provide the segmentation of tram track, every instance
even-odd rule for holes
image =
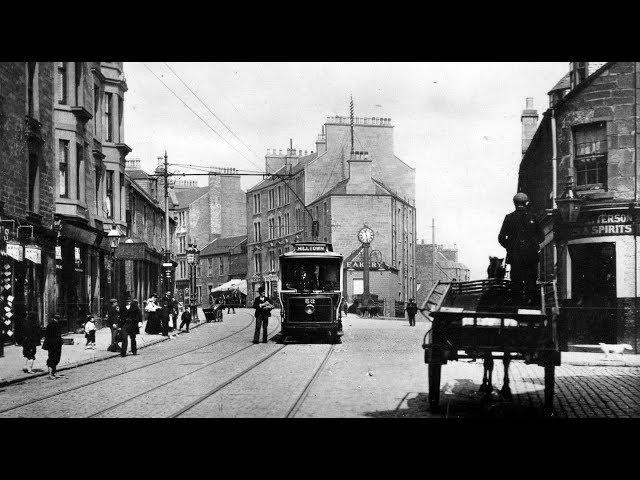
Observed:
[[[177,381],[181,380],[204,369],[208,368],[250,348],[254,347],[254,344],[249,344],[240,349],[230,353],[222,357],[211,362],[209,362],[185,374],[179,376],[154,387],[150,389],[128,398],[109,407],[89,415],[88,418],[94,418],[107,412],[112,411],[124,405],[141,397]],[[271,337],[268,339],[271,339],[276,336],[279,330],[280,323],[278,321],[278,326],[270,332]]]
[[[333,343],[325,355],[323,360],[320,364],[315,371],[313,376],[307,383],[304,388],[301,394],[299,395],[294,404],[287,413],[286,418],[291,418],[295,417],[295,416],[306,399],[313,385],[320,374],[323,370],[326,363],[333,352],[335,347]]]
[[[161,363],[204,349],[241,333],[254,324],[253,316],[251,321],[240,329],[221,338],[211,341],[204,345],[197,347],[151,362],[132,369],[116,373],[63,390],[39,397],[8,408],[0,409],[0,415],[21,408],[68,393],[106,381],[137,371],[154,366]],[[241,350],[253,346],[249,345]]]
[[[211,397],[225,388],[251,372],[256,368],[282,351],[289,345],[285,344],[263,357],[222,383],[199,397],[187,405],[171,415],[170,418],[176,418],[191,410]],[[324,367],[335,347],[333,343],[328,350],[319,366],[315,370],[311,378],[305,385],[303,390],[285,416],[285,418],[291,418],[296,414],[307,397],[310,390]]]

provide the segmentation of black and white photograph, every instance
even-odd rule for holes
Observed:
[[[102,54],[68,55],[0,61],[0,419],[88,419],[173,419],[374,419],[459,421],[640,419],[640,225],[638,105],[640,62],[544,61],[345,61],[177,60],[175,54],[131,57],[119,50],[105,61],[83,61]]]

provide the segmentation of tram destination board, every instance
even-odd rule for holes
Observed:
[[[293,247],[295,247],[295,252],[303,253],[316,252],[322,253],[327,252],[327,248],[326,244],[297,244]]]

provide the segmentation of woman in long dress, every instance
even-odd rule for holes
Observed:
[[[147,323],[144,331],[148,334],[162,334],[162,327],[159,316],[157,310],[161,308],[156,302],[156,295],[157,294],[153,293],[146,303],[145,310],[147,313]]]
[[[45,333],[45,340],[42,348],[48,350],[48,355],[47,364],[49,372],[49,378],[52,379],[58,378],[56,375],[57,366],[60,361],[62,345],[63,342],[59,327],[59,321],[60,317],[58,315],[54,315],[53,319],[47,325]]]

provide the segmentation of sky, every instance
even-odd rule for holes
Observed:
[[[155,168],[158,156],[167,151],[169,163],[227,167],[256,171],[264,169],[264,156],[268,148],[287,150],[290,138],[297,150],[315,150],[315,140],[327,116],[348,115],[349,95],[353,94],[356,117],[390,117],[394,126],[394,149],[397,156],[416,169],[416,196],[417,238],[430,244],[432,236],[431,221],[435,219],[435,238],[437,244],[458,245],[460,261],[470,267],[472,279],[485,278],[489,255],[504,257],[504,249],[496,242],[503,216],[512,210],[521,153],[521,114],[527,97],[532,97],[540,116],[548,107],[547,93],[567,71],[569,63],[141,63],[127,62],[124,66],[128,89],[125,98],[125,141],[133,150],[127,158],[140,158],[143,169],[150,172]],[[243,177],[242,186],[246,189],[259,181],[260,177]],[[204,101],[208,109],[185,87],[171,69]],[[190,177],[205,186],[207,177]],[[174,93],[170,92],[148,69],[153,71]]]

